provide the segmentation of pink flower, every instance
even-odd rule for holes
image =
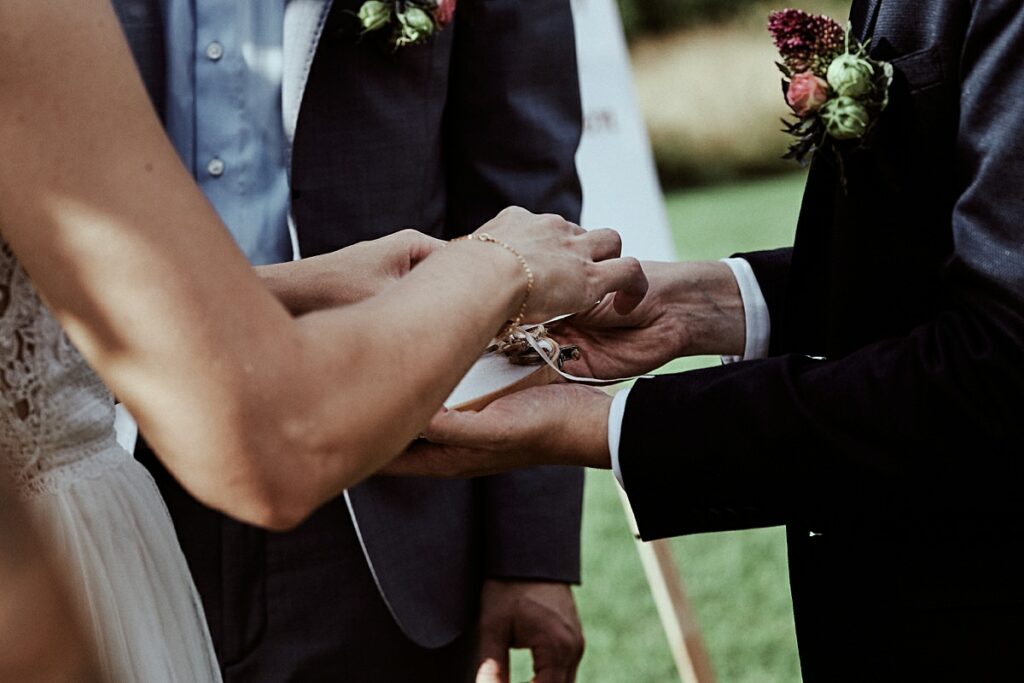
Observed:
[[[794,75],[790,83],[786,95],[787,102],[799,117],[804,117],[818,111],[828,99],[828,92],[829,86],[826,80],[816,76],[810,72],[803,72]]]
[[[443,28],[449,24],[453,20],[456,8],[457,0],[436,0],[436,7],[433,14],[439,28]]]

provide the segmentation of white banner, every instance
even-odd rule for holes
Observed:
[[[582,223],[587,228],[612,227],[623,235],[624,254],[650,260],[675,260],[676,254],[646,130],[635,93],[629,56],[616,0],[572,0],[585,122],[585,130],[577,161],[584,192]]]

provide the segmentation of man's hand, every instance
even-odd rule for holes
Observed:
[[[591,311],[571,317],[552,327],[552,333],[562,344],[578,344],[582,352],[582,359],[566,368],[574,374],[604,379],[632,376],[652,371],[677,357],[708,354],[742,355],[745,341],[745,327],[743,305],[735,279],[727,265],[719,262],[694,262],[676,263],[648,262],[643,264],[650,286],[647,296],[631,313],[620,315],[608,297]]]
[[[572,465],[607,469],[611,467],[607,433],[607,422],[612,398],[602,390],[580,385],[557,384],[524,390],[500,399],[478,412],[445,411],[437,415],[425,431],[425,435],[379,473],[384,475],[453,478],[482,476],[542,465]]]
[[[405,230],[376,240],[362,242],[338,251],[293,262],[260,267],[256,269],[264,283],[294,315],[354,303],[374,296],[391,284],[405,276],[411,269],[446,243],[413,230]]]
[[[570,586],[560,583],[521,581],[487,580],[483,588],[479,626],[480,646],[477,683],[509,683],[509,650],[513,648],[528,648],[532,651],[534,670],[534,683],[573,683],[584,648],[583,633]]]

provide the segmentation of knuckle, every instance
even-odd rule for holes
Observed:
[[[421,238],[426,237],[414,229],[410,228],[404,228],[394,235],[399,239],[399,240],[410,243],[418,242]]]
[[[622,237],[617,231],[613,230],[609,230],[609,235],[610,241],[615,247],[617,251],[621,252],[622,246],[623,244]]]
[[[569,224],[561,216],[548,213],[540,216],[544,223],[546,225],[556,230],[566,231],[570,231]]]
[[[582,638],[577,638],[574,634],[566,633],[558,637],[552,639],[552,645],[562,661],[569,661],[574,660],[582,654],[583,648]]]

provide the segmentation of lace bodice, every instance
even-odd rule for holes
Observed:
[[[114,402],[110,393],[70,342],[41,299],[8,245],[0,235],[0,467],[8,468],[19,486],[25,494],[42,493],[84,476],[94,476],[127,455],[116,447]]]

